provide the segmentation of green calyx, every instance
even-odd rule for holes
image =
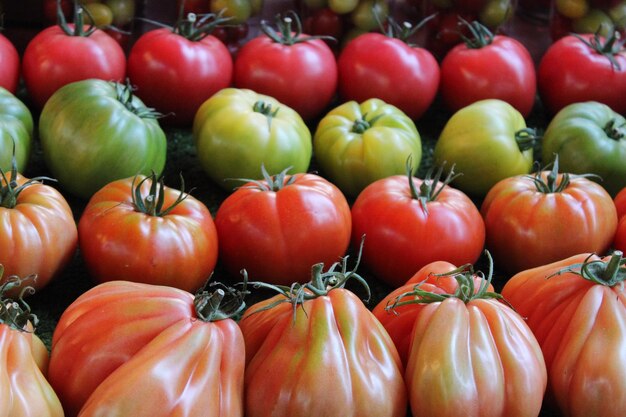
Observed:
[[[126,109],[141,118],[150,119],[158,119],[163,115],[151,108],[138,104],[134,99],[133,88],[128,79],[127,79],[125,84],[117,82],[111,82],[115,89],[117,100],[124,105]]]
[[[271,103],[267,103],[261,100],[258,100],[253,105],[253,111],[259,113],[263,115],[267,118],[268,125],[268,129],[271,129],[271,123],[274,117],[276,117],[280,108],[273,109]]]
[[[427,172],[424,179],[421,184],[419,190],[416,187],[413,175],[412,160],[411,156],[407,157],[406,170],[412,197],[420,202],[420,204],[425,213],[428,215],[428,210],[427,205],[428,203],[436,200],[445,187],[462,174],[454,174],[454,164],[445,179],[441,180],[443,172],[443,166],[439,167],[435,173],[435,167],[431,167]]]
[[[313,36],[303,34],[303,31],[301,21],[298,15],[293,11],[289,11],[284,15],[278,13],[275,17],[275,24],[277,29],[272,28],[265,20],[261,21],[261,31],[274,42],[284,45],[292,45],[317,39],[336,41],[336,39],[330,36]]]
[[[527,127],[515,132],[515,139],[521,152],[534,148],[535,146],[540,140],[542,136],[538,129],[532,128]]]
[[[213,282],[208,285],[208,289],[203,289],[196,293],[194,300],[194,305],[196,313],[200,320],[207,322],[213,322],[226,319],[236,319],[246,309],[245,296],[249,293],[246,289],[246,284],[244,281],[244,288],[240,291],[219,282]]]
[[[367,112],[359,119],[355,120],[352,127],[351,132],[359,134],[363,134],[367,130],[371,128],[384,114],[380,114],[368,120],[367,117]]]
[[[624,124],[616,126],[616,120],[617,119],[613,118],[607,122],[603,129],[605,133],[610,139],[618,141],[624,138],[626,134]]]
[[[621,70],[621,68],[615,57],[623,51],[625,39],[620,39],[620,31],[614,30],[611,35],[603,39],[597,32],[588,40],[582,37],[581,35],[574,33],[571,34],[582,42],[595,52],[606,57],[611,64],[611,66],[617,70]]]
[[[37,316],[32,313],[29,305],[25,302],[23,298],[27,293],[34,294],[34,288],[30,286],[23,286],[24,282],[37,279],[35,274],[22,279],[17,276],[9,276],[0,286],[0,323],[8,326],[13,329],[26,332],[27,326],[29,320],[35,327],[38,322]],[[22,288],[17,301],[10,298],[6,297],[6,293],[12,290],[20,287]],[[0,279],[3,275],[4,271],[4,267],[0,264]]]
[[[74,27],[71,29],[65,17],[61,4],[61,0],[57,0],[57,20],[59,26],[66,35],[71,36],[75,36],[88,37],[97,30],[97,27],[92,23],[94,20],[87,8],[84,8],[80,2],[76,0],[73,1],[74,9],[73,13]],[[89,18],[90,23],[85,29],[84,20],[84,13],[86,13]]]
[[[250,184],[240,188],[258,189],[261,191],[266,191],[277,192],[285,187],[294,183],[296,178],[294,175],[288,175],[288,171],[293,167],[288,167],[278,174],[272,176],[267,171],[263,163],[261,169],[263,180],[247,179],[243,178],[235,180]]]
[[[459,34],[468,49],[480,49],[489,45],[493,42],[494,35],[488,28],[477,21],[469,22],[459,16],[459,27],[463,28],[467,28],[469,32],[469,36],[462,33]]]
[[[559,182],[559,159],[557,154],[553,163],[552,162],[552,167],[547,175],[545,181],[542,177],[542,168],[538,169],[534,175],[527,175],[525,176],[533,181],[538,191],[545,194],[555,193],[559,193],[565,190],[569,185],[571,181],[571,175],[568,173],[563,173]],[[598,177],[593,174],[582,174],[575,176],[579,177]],[[548,164],[544,169],[549,168]]]
[[[223,17],[224,10],[222,10],[217,14],[212,13],[200,15],[196,15],[195,13],[190,13],[185,17],[182,16],[182,4],[181,7],[181,12],[178,20],[172,29],[173,33],[177,34],[191,41],[200,41],[212,33],[218,25],[223,25],[233,18],[228,17]]]
[[[440,274],[433,274],[437,277],[452,277],[456,279],[458,286],[455,292],[451,294],[440,294],[427,291],[422,289],[423,282],[416,284],[412,290],[399,295],[384,308],[388,311],[394,311],[397,307],[414,304],[429,304],[438,302],[442,302],[449,298],[458,298],[466,304],[473,300],[480,299],[493,299],[504,300],[501,294],[496,293],[488,290],[490,286],[493,276],[493,261],[489,252],[485,251],[489,261],[489,266],[488,275],[486,276],[480,271],[474,271],[474,267],[470,264],[463,265],[449,272]],[[475,281],[475,277],[480,277],[480,286],[476,288]]]
[[[157,177],[156,173],[152,172],[152,174],[142,179],[135,186],[136,176],[133,180],[132,189],[132,202],[134,210],[151,216],[160,217],[168,215],[174,208],[188,197],[189,193],[184,193],[184,179],[180,174],[181,184],[181,190],[176,200],[168,207],[164,209],[165,187],[163,177]],[[143,195],[141,188],[146,181],[150,181],[150,186],[147,196]]]
[[[433,14],[423,19],[416,25],[414,25],[406,20],[401,24],[397,22],[390,16],[387,17],[386,24],[380,21],[378,14],[374,15],[380,29],[381,33],[388,37],[400,40],[406,43],[410,46],[416,46],[410,43],[409,44],[409,39],[422,28],[431,20],[435,18],[437,14]]]
[[[582,263],[573,264],[551,275],[550,277],[567,273],[572,273],[581,277],[584,279],[597,284],[609,287],[619,286],[623,287],[626,280],[626,262],[621,251],[614,251],[608,261],[598,260],[590,261],[591,255]]]

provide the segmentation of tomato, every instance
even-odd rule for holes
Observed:
[[[68,416],[92,417],[105,415],[110,416],[163,417],[175,415],[183,417],[199,416],[218,417],[243,416],[243,376],[245,356],[243,339],[237,323],[229,317],[241,312],[241,295],[229,290],[210,288],[195,295],[172,287],[122,281],[111,281],[96,286],[79,296],[62,314],[53,335],[48,379],[58,395]]]
[[[24,52],[22,62],[22,74],[27,91],[35,106],[41,109],[52,94],[61,87],[67,84],[84,79],[96,78],[108,81],[123,81],[126,73],[126,58],[123,50],[119,44],[103,31],[92,26],[83,26],[82,10],[77,7],[76,24],[67,24],[63,18],[58,25],[49,27],[43,30],[30,40]]]
[[[82,6],[85,13],[85,24],[92,25],[99,27],[110,26],[113,22],[114,16],[112,11],[106,4],[94,2],[95,3],[91,3],[83,4]]]
[[[449,186],[452,174],[443,180],[441,167],[433,177],[431,169],[424,180],[414,178],[410,172],[405,176],[395,175],[375,181],[363,190],[358,196],[352,207],[352,244],[356,245],[364,235],[365,241],[363,252],[363,263],[378,278],[394,287],[398,287],[405,283],[414,273],[427,264],[436,261],[447,261],[455,264],[472,263],[476,261],[483,250],[485,234],[485,228],[481,216],[473,202],[463,193]]]
[[[324,7],[313,11],[303,20],[303,31],[313,36],[318,36],[331,37],[335,39],[334,41],[328,39],[327,42],[332,47],[336,47],[336,42],[341,39],[344,31],[344,24],[341,16],[333,12],[328,7]]]
[[[106,0],[104,4],[111,10],[113,15],[113,19],[112,24],[119,28],[123,28],[133,23],[132,22],[135,17],[136,11],[135,0]]]
[[[458,281],[452,276],[452,272],[471,267],[470,263],[458,268],[453,264],[446,261],[433,261],[420,269],[402,285],[395,289],[383,298],[374,308],[372,312],[385,328],[389,334],[397,348],[403,364],[407,364],[411,338],[411,331],[416,317],[425,304],[413,303],[400,306],[396,306],[392,309],[389,308],[399,296],[412,291],[417,284],[421,290],[439,294],[453,294],[459,290]],[[474,279],[475,288],[477,292],[484,278],[475,274]],[[493,287],[489,286],[488,290],[493,292]]]
[[[515,39],[504,35],[494,35],[484,26],[477,22],[466,25],[470,28],[471,35],[447,53],[441,64],[441,83],[440,90],[445,106],[452,111],[456,111],[479,100],[493,98],[502,100],[509,103],[525,117],[529,115],[534,105],[536,92],[536,79],[534,63],[530,54],[524,45]]]
[[[457,111],[446,123],[435,146],[434,153],[434,163],[448,169],[454,165],[461,175],[451,183],[456,187],[474,197],[483,197],[498,181],[511,176],[530,173],[534,159],[533,148],[536,138],[534,132],[528,128],[522,115],[513,106],[499,99],[486,99],[471,104]]]
[[[261,26],[263,33],[249,41],[237,52],[234,65],[234,85],[239,88],[250,89],[262,94],[271,96],[293,109],[305,120],[311,120],[322,113],[334,97],[337,86],[337,66],[334,54],[328,45],[318,37],[304,34],[297,15],[292,14],[277,18],[277,31],[265,23]]]
[[[350,208],[345,197],[335,185],[315,174],[303,174],[287,175],[286,170],[273,177],[264,171],[264,180],[243,185],[222,202],[217,212],[215,220],[220,243],[220,261],[232,275],[237,275],[244,268],[253,279],[279,284],[287,285],[295,281],[306,282],[310,279],[311,265],[321,262],[330,265],[344,255],[350,242],[351,220]]]
[[[260,169],[263,164],[268,172],[279,172],[291,166],[294,173],[306,172],[309,166],[312,154],[311,133],[301,117],[294,110],[271,97],[246,89],[228,88],[220,91],[204,102],[196,114],[192,131],[200,163],[208,176],[220,186],[228,190],[241,184],[237,178],[257,179],[261,177]]]
[[[616,195],[618,191],[626,186],[626,119],[608,106],[598,102],[582,102],[568,105],[559,111],[550,122],[545,131],[542,140],[542,157],[544,162],[553,161],[558,154],[559,162],[563,170],[575,174],[591,173],[599,177],[589,177],[596,180],[612,195]]]
[[[215,26],[224,20],[220,18],[213,18],[209,15],[196,20],[195,15],[191,14],[185,19],[179,21],[173,30],[162,28],[149,31],[140,36],[131,49],[128,58],[128,76],[137,89],[135,93],[147,105],[164,114],[163,122],[183,126],[191,125],[194,117],[200,105],[218,91],[229,86],[232,80],[233,64],[230,53],[224,44],[210,33]]]
[[[352,12],[356,9],[360,2],[360,0],[327,0],[329,8],[334,12],[338,14],[347,14]]]
[[[626,102],[623,98],[623,94],[626,90],[626,51],[622,50],[620,41],[614,35],[606,39],[602,36],[590,34],[564,36],[549,47],[542,57],[538,69],[538,86],[541,99],[548,111],[554,114],[567,105],[578,102],[597,101],[608,105],[617,113],[626,114]]]
[[[353,101],[343,103],[326,114],[320,121],[314,134],[313,143],[315,157],[324,176],[334,183],[348,196],[355,197],[368,185],[377,180],[392,175],[406,172],[406,160],[410,155],[414,163],[413,172],[417,172],[422,156],[421,137],[413,121],[399,109],[378,99],[371,99],[361,103]]]
[[[96,79],[89,79],[65,85],[53,95],[42,110],[39,122],[39,134],[45,162],[64,189],[76,196],[86,199],[109,182],[139,174],[161,173],[164,167],[166,155],[166,137],[157,120],[154,112],[144,106],[140,99],[133,95],[131,87]]]
[[[22,278],[14,277],[4,277],[3,283],[0,287],[0,397],[0,417],[36,416],[47,417],[63,417],[64,413],[59,400],[39,366],[34,356],[35,346],[41,342],[33,332],[32,321],[35,319],[28,308],[19,303],[5,297],[5,292],[16,287],[24,287]],[[4,270],[0,264],[0,279]]]
[[[584,417],[594,415],[609,417],[620,417],[626,414],[626,357],[626,294],[623,289],[626,270],[621,254],[601,259],[594,255],[583,253],[545,265],[523,271],[513,276],[504,286],[502,294],[525,319],[541,346],[547,366],[549,381],[548,397],[556,402],[563,416],[570,417]]]
[[[414,120],[420,118],[431,105],[438,90],[440,78],[439,64],[428,50],[407,44],[404,39],[411,35],[397,25],[388,25],[392,30],[385,34],[371,32],[359,35],[347,43],[341,52],[337,60],[339,71],[339,93],[344,101],[353,100],[360,102],[373,98],[377,98],[397,107]]]
[[[183,14],[193,13],[198,14],[205,14],[210,12],[210,0],[177,0],[177,10],[182,9]]]
[[[386,21],[389,15],[389,5],[387,1],[375,0],[364,0],[359,2],[357,6],[350,14],[350,20],[354,26],[365,31],[373,31],[379,29],[380,23]]]
[[[246,22],[252,15],[252,4],[251,0],[206,0],[210,2],[210,11],[215,14],[219,13],[223,13],[223,16],[231,19],[230,22],[234,24],[238,24]]]
[[[556,261],[583,252],[603,253],[609,248],[617,226],[617,216],[614,204],[609,194],[598,184],[582,176],[558,173],[558,161],[555,161],[552,169],[538,172],[534,175],[519,175],[502,180],[491,189],[482,203],[481,212],[485,220],[486,232],[486,244],[503,270],[514,273]]]
[[[617,211],[618,219],[618,223],[617,230],[615,234],[612,246],[615,250],[619,250],[626,253],[626,186],[615,196],[614,201]]]
[[[210,212],[204,204],[192,196],[181,191],[165,186],[162,179],[153,174],[149,177],[141,176],[114,181],[106,185],[94,194],[83,211],[78,225],[80,250],[91,276],[97,281],[123,280],[176,287],[191,292],[198,290],[209,279],[217,261],[218,247],[217,232]]]
[[[18,172],[24,172],[30,158],[32,143],[34,124],[32,114],[26,105],[9,91],[0,86],[0,169],[7,172],[11,169],[13,153],[15,155]]]
[[[546,367],[539,343],[522,317],[506,304],[499,300],[500,295],[487,291],[491,273],[487,279],[483,278],[478,291],[475,291],[473,274],[466,272],[451,273],[459,282],[459,291],[454,294],[438,294],[429,292],[418,284],[413,291],[399,296],[389,308],[407,303],[421,303],[426,304],[416,315],[412,329],[410,347],[405,375],[412,414],[436,417],[459,415],[477,417],[537,416],[540,412],[547,383]]]
[[[0,265],[3,265],[6,276],[15,276],[25,277],[36,273],[37,279],[30,286],[37,290],[43,287],[65,267],[74,255],[77,245],[77,230],[72,211],[64,197],[54,188],[41,182],[48,177],[25,178],[18,173],[15,158],[10,172],[0,171]],[[16,295],[17,289],[11,295]]]
[[[322,273],[323,264],[313,266],[311,282],[281,288],[278,295],[252,305],[244,314],[239,323],[244,336],[246,355],[245,384],[245,416],[250,417],[323,416],[405,417],[407,402],[400,360],[395,347],[385,330],[359,298],[343,285],[351,278],[364,282],[353,270],[348,272],[345,257],[341,265]]]
[[[0,33],[0,59],[2,63],[2,71],[0,71],[0,86],[13,94],[16,94],[20,75],[20,58],[17,50],[11,41]]]

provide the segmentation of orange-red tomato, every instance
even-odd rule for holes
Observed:
[[[618,224],[616,233],[614,238],[612,247],[617,250],[621,250],[622,252],[626,252],[626,187],[617,194],[614,200],[615,205],[617,210],[618,220]]]

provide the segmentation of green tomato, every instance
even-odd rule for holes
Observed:
[[[251,0],[210,0],[210,9],[212,13],[220,13],[223,9],[223,17],[230,18],[232,19],[227,22],[230,24],[240,24],[245,22],[252,16],[253,10]]]
[[[489,99],[476,102],[459,110],[449,119],[441,133],[434,150],[434,164],[443,167],[447,173],[454,167],[454,171],[461,174],[453,182],[454,186],[474,197],[482,197],[499,181],[508,177],[530,173],[532,169],[534,136],[528,132],[524,118],[514,107],[504,101],[496,99]]]
[[[481,23],[490,28],[496,28],[498,27],[510,19],[514,13],[514,7],[511,0],[490,0],[484,7],[479,14],[479,19]]]
[[[613,196],[626,185],[626,119],[606,105],[598,102],[591,101],[587,102],[575,103],[565,107],[555,115],[547,127],[542,140],[542,159],[546,164],[558,155],[560,171],[576,174],[595,174],[601,178],[589,177],[600,183]]]
[[[387,1],[379,0],[362,0],[351,14],[350,17],[354,26],[365,31],[371,31],[379,28],[380,24],[387,20],[389,13],[389,6]]]
[[[39,124],[39,132],[45,163],[63,188],[76,196],[87,198],[102,187],[112,181],[140,174],[149,175],[153,172],[160,174],[165,164],[167,145],[166,137],[157,120],[154,112],[146,108],[141,100],[132,94],[129,86],[97,79],[89,79],[68,84],[55,92],[46,103],[41,113]]]
[[[606,37],[612,33],[614,29],[614,23],[608,14],[599,9],[591,9],[586,15],[578,19],[573,20],[572,25],[572,29],[577,33],[597,33],[602,36]]]
[[[201,105],[195,116],[192,131],[201,166],[211,179],[223,188],[230,190],[243,184],[239,179],[262,179],[262,166],[271,174],[277,174],[291,166],[290,174],[306,172],[309,166],[312,154],[311,133],[304,121],[295,111],[272,97],[260,94],[248,89],[226,88],[215,94]]]
[[[350,13],[355,10],[359,3],[359,0],[328,0],[328,6],[334,13],[341,14],[346,14]]]
[[[22,173],[26,168],[31,152],[34,125],[33,118],[28,108],[16,97],[10,92],[0,86],[0,169],[4,172],[8,174],[12,166],[13,152],[13,147],[15,144],[15,158],[18,172]]]
[[[577,19],[582,17],[586,15],[589,9],[589,5],[587,0],[555,0],[554,4],[557,13],[561,15],[570,19]]]
[[[348,196],[355,197],[368,185],[377,180],[396,174],[406,174],[407,159],[411,157],[414,173],[418,169],[422,154],[421,137],[413,121],[399,109],[379,99],[369,99],[360,104],[355,101],[349,101],[333,109],[320,120],[313,139],[314,153],[322,172]]]
[[[626,1],[622,1],[611,8],[608,11],[609,16],[613,22],[616,28],[621,29],[626,28]]]
[[[109,7],[113,14],[113,24],[117,27],[124,27],[128,25],[133,21],[136,12],[135,7],[135,0],[106,0],[105,4]]]

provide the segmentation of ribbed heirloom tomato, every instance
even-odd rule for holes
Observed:
[[[15,156],[18,172],[24,172],[31,156],[32,141],[34,132],[34,121],[31,113],[27,106],[19,99],[9,91],[0,86],[0,168],[6,172],[10,170],[13,156]]]
[[[618,218],[618,225],[613,242],[613,249],[620,250],[624,253],[626,253],[626,188],[623,188],[617,195],[614,199],[614,202],[617,210]]]

